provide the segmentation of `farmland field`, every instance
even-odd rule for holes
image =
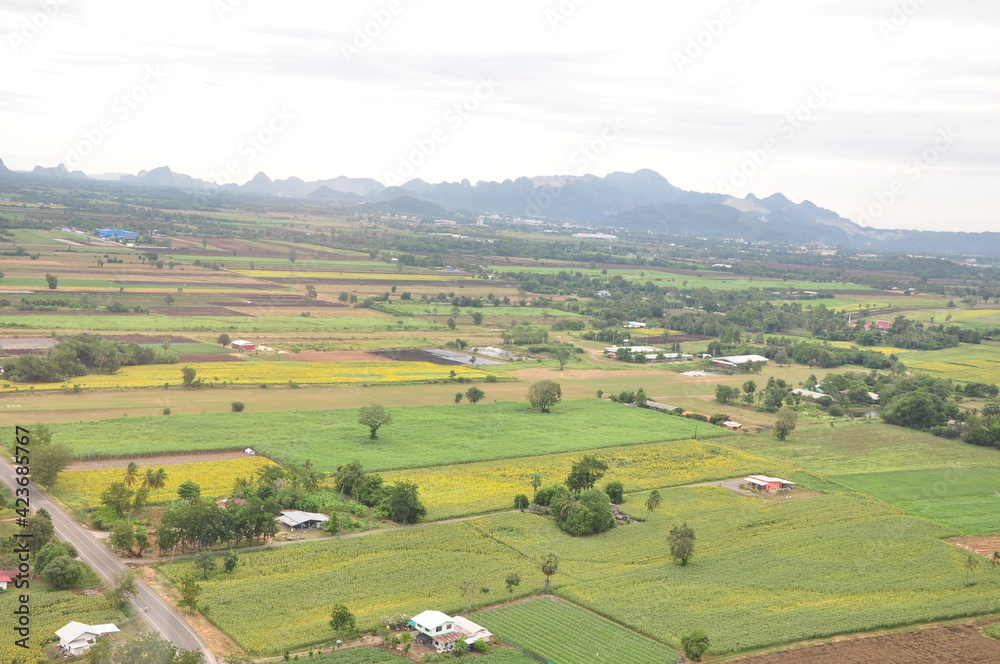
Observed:
[[[856,490],[888,502],[915,516],[925,518],[955,529],[965,535],[978,535],[1000,532],[1000,513],[997,508],[1000,489],[1000,462],[997,467],[957,467],[910,471],[901,471],[840,476],[835,479]]]
[[[434,520],[512,508],[514,496],[522,493],[531,498],[530,474],[540,473],[544,487],[562,482],[581,453],[574,452],[558,454],[509,459],[500,464],[493,461],[389,472],[382,474],[387,481],[406,480],[415,482],[420,488],[420,495],[428,510],[428,519]],[[593,454],[610,466],[601,484],[614,480],[623,481],[627,492],[682,485],[758,473],[790,475],[791,470],[784,466],[719,445],[690,440],[677,441],[595,450]]]
[[[91,422],[52,425],[54,436],[69,446],[77,457],[121,456],[202,450],[241,449],[249,445],[274,459],[302,464],[310,458],[318,469],[330,471],[357,458],[368,470],[387,470],[441,465],[682,439],[691,436],[692,421],[593,399],[562,402],[550,415],[533,412],[526,403],[510,402],[445,407],[425,406],[390,408],[394,422],[379,431],[378,440],[370,441],[367,429],[357,423],[358,410],[216,413],[162,417],[129,417]],[[729,435],[725,429],[712,427],[712,433],[721,437]]]
[[[964,551],[941,540],[954,532],[862,496],[822,495],[791,501],[764,501],[715,487],[664,490],[662,507],[645,522],[619,527],[596,537],[573,538],[559,532],[552,521],[531,514],[510,513],[451,523],[246,553],[236,571],[202,583],[202,597],[215,624],[247,647],[271,651],[281,629],[288,644],[306,644],[328,638],[329,605],[333,596],[354,611],[362,628],[373,624],[384,615],[419,612],[430,606],[451,613],[465,610],[459,589],[466,578],[491,591],[477,596],[473,606],[481,607],[507,598],[503,580],[513,571],[524,579],[514,597],[541,589],[540,557],[551,550],[562,559],[552,587],[560,595],[669,646],[678,647],[680,636],[698,628],[707,630],[716,653],[728,653],[799,640],[995,611],[995,587],[989,584],[964,585]],[[671,561],[664,541],[671,526],[684,520],[697,532],[696,554],[685,568]],[[162,568],[174,582],[192,570],[190,561],[178,561]],[[250,608],[266,604],[285,618],[280,629],[270,617]],[[637,496],[626,504],[645,518],[644,497]],[[413,573],[429,559],[436,561],[434,574]]]
[[[964,344],[958,347],[932,351],[919,351],[907,352],[902,359],[908,367],[929,373],[938,377],[960,381],[994,383],[1000,383],[1000,344],[987,342],[980,344]],[[999,312],[989,312],[995,314]]]
[[[150,491],[149,503],[163,503],[177,499],[177,488],[183,482],[189,480],[199,484],[203,498],[212,500],[230,496],[237,478],[252,478],[260,468],[276,464],[268,459],[258,456],[224,461],[207,461],[159,466],[167,472],[167,482],[165,488]],[[52,492],[71,508],[89,508],[100,506],[100,494],[113,482],[121,482],[124,474],[123,468],[64,471],[60,476]],[[140,465],[140,477],[145,473],[146,467]]]
[[[194,365],[198,378],[209,384],[229,383],[238,385],[283,384],[293,381],[305,384],[344,384],[418,382],[447,380],[453,370],[457,377],[482,380],[489,376],[488,372],[467,367],[455,367],[423,362],[199,362]],[[182,363],[123,367],[118,373],[112,375],[94,374],[70,378],[65,383],[44,383],[30,385],[37,390],[65,390],[77,385],[85,389],[95,388],[100,389],[161,388],[166,384],[176,387],[182,386]],[[0,380],[0,392],[24,390],[26,385]]]
[[[404,664],[412,660],[382,649],[370,648],[358,648],[320,655],[308,660],[312,664]],[[500,649],[483,656],[477,656],[470,660],[476,664],[536,664],[537,660],[512,649]]]
[[[562,664],[590,664],[596,660],[634,664],[663,664],[680,660],[679,654],[660,644],[564,601],[543,597],[478,613],[471,618],[501,638],[547,659]]]

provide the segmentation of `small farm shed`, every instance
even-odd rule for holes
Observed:
[[[714,365],[729,368],[737,368],[745,364],[752,362],[757,362],[763,364],[767,364],[769,359],[759,355],[746,355],[742,356],[737,356],[719,357],[712,360]]]
[[[241,351],[251,351],[256,350],[257,347],[255,343],[243,340],[237,340],[231,342],[230,346],[235,349]]]
[[[759,490],[773,492],[785,489],[789,489],[796,484],[780,478],[761,475],[754,475],[744,479],[746,483]]]
[[[734,421],[725,421],[723,424],[724,427],[731,430],[738,430],[742,429],[742,424]]]
[[[100,636],[111,633],[120,632],[115,624],[107,624],[92,626],[74,621],[54,632],[59,638],[60,648],[67,654],[73,656],[81,656],[87,652]]]
[[[16,579],[19,571],[11,570],[0,570],[0,589],[5,590],[8,588],[7,583],[13,583]]]
[[[295,510],[284,510],[276,519],[282,525],[291,530],[297,530],[315,528],[320,528],[329,520],[329,516],[319,513],[312,513]]]

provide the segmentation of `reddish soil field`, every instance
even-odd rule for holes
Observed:
[[[988,535],[986,536],[967,536],[952,538],[947,541],[958,546],[979,554],[988,558],[992,558],[994,551],[1000,551],[1000,535]]]
[[[978,630],[990,620],[971,623],[945,626],[933,626],[914,631],[885,634],[840,640],[833,643],[802,647],[791,650],[728,661],[741,664],[997,664],[1000,660],[1000,641],[981,635]]]
[[[386,362],[388,358],[362,351],[304,351],[306,352],[292,353],[288,354],[284,357],[291,360],[310,362]]]
[[[185,463],[222,461],[243,458],[247,456],[243,451],[239,450],[225,451],[148,456],[144,457],[83,460],[75,461],[66,470],[86,470],[127,467],[130,461],[135,461],[141,466],[167,465]]]
[[[4,310],[4,316],[44,316],[48,315],[53,316],[143,316],[146,314],[141,314],[129,312],[125,313],[112,312],[104,310],[75,310],[42,310],[32,311],[10,310]]]
[[[279,285],[259,282],[250,283],[246,282],[232,282],[201,281],[192,283],[220,289],[245,289],[276,290],[282,288]],[[128,286],[140,286],[167,287],[173,290],[176,286],[176,282],[162,281],[137,281],[115,280],[112,283]]]
[[[175,306],[170,305],[161,307],[151,307],[151,311],[158,314],[169,316],[178,316],[182,317],[195,316],[230,317],[242,317],[247,315],[224,307],[214,306]]]
[[[346,307],[350,305],[339,302],[331,302],[320,300],[308,300],[304,296],[271,294],[249,294],[242,300],[205,302],[207,305],[220,306],[243,306],[247,304],[258,306],[283,307]]]

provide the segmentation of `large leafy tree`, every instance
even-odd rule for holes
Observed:
[[[674,526],[669,533],[668,539],[671,556],[683,566],[686,566],[693,555],[696,537],[693,529],[686,522],[681,526]]]
[[[592,489],[596,484],[604,475],[608,469],[607,464],[596,457],[592,455],[586,455],[581,459],[573,464],[569,476],[567,477],[566,484],[574,493],[578,494],[582,491]]]
[[[933,427],[945,424],[948,418],[945,408],[945,402],[941,397],[928,391],[921,389],[895,398],[884,409],[882,415],[884,421],[888,423],[920,430],[927,430]]]
[[[359,409],[359,424],[368,427],[370,431],[370,439],[376,439],[378,430],[382,427],[392,423],[392,414],[379,404],[374,404]]]
[[[414,523],[426,515],[426,509],[419,499],[418,488],[416,484],[406,481],[399,481],[386,488],[382,506],[387,511],[389,518],[396,522],[405,524]]]
[[[352,612],[344,604],[337,604],[332,608],[331,615],[331,619],[329,623],[336,636],[348,636],[357,633],[356,619]]]
[[[67,446],[60,444],[52,444],[39,447],[35,447],[31,456],[31,468],[33,479],[48,487],[52,486],[57,480],[60,473],[72,463],[73,457],[72,453]]]
[[[535,382],[531,385],[526,396],[529,403],[537,410],[543,413],[549,413],[554,406],[561,401],[562,395],[561,385],[551,380],[543,380]]]

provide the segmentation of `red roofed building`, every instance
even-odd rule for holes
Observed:
[[[7,590],[7,583],[13,583],[17,577],[19,571],[13,570],[0,570],[0,589]]]
[[[890,321],[886,321],[878,320],[876,323],[876,328],[881,331],[887,331],[891,328],[892,324]]]

